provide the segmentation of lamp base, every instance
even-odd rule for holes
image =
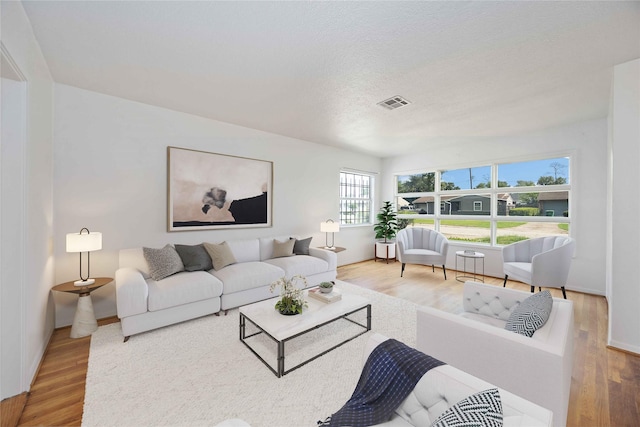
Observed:
[[[334,250],[336,249],[335,246],[325,246],[324,249],[329,250]]]
[[[79,280],[74,282],[74,286],[81,287],[87,286],[91,285],[95,283],[95,279],[88,279],[86,280]]]

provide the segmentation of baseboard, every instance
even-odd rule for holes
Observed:
[[[625,353],[635,356],[640,356],[640,348],[636,346],[633,346],[615,341],[611,341],[605,346],[609,349],[619,351]]]

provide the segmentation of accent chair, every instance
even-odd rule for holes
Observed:
[[[403,275],[406,264],[431,265],[435,273],[435,264],[442,265],[445,279],[446,281],[446,270],[445,265],[449,244],[448,239],[442,234],[434,230],[422,227],[408,227],[398,232],[396,238],[398,249],[398,256],[401,263],[401,278]]]
[[[576,242],[572,238],[564,236],[549,236],[519,241],[503,247],[502,253],[503,259],[503,267],[505,276],[503,287],[505,287],[508,277],[530,285],[532,294],[536,286],[553,287],[561,289],[566,300],[565,286],[568,276]]]

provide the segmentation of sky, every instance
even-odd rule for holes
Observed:
[[[541,176],[554,176],[554,170],[550,165],[554,163],[558,163],[565,166],[558,169],[558,177],[563,176],[570,184],[569,175],[569,158],[562,157],[535,161],[522,162],[498,165],[498,180],[505,181],[511,186],[516,186],[518,180],[533,181],[535,184]],[[469,168],[452,170],[443,173],[442,181],[452,182],[461,189],[469,189]],[[487,182],[490,180],[491,172],[490,166],[471,168],[471,173],[474,187],[481,182]]]

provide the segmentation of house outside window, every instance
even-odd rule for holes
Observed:
[[[373,176],[365,173],[358,173],[347,171],[340,171],[340,225],[372,225],[372,218]]]
[[[396,174],[396,200],[401,225],[418,226],[439,230],[451,240],[476,244],[504,245],[517,241],[545,235],[568,235],[571,221],[570,209],[571,193],[570,170],[570,156],[520,161],[495,163],[450,170],[445,169],[407,175]]]

